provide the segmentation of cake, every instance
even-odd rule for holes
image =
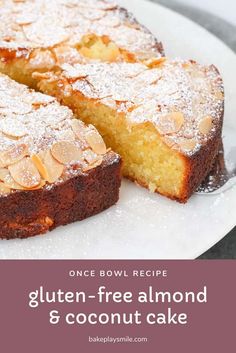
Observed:
[[[84,63],[93,61],[119,62],[117,61],[134,62],[145,61],[154,57],[158,58],[164,55],[162,44],[143,26],[138,23],[132,15],[112,1],[106,0],[23,0],[19,1],[9,0],[1,0],[0,5],[0,71],[10,76],[18,82],[26,84],[31,87],[35,87],[35,83],[32,77],[32,72],[36,71],[43,72],[51,70],[56,71],[63,64]]]
[[[0,71],[15,79],[54,97],[60,102],[72,109],[75,115],[86,123],[95,125],[108,145],[123,157],[123,175],[150,190],[185,203],[208,174],[217,156],[221,139],[224,105],[224,93],[222,79],[217,69],[213,66],[202,66],[194,61],[170,60],[164,57],[163,47],[148,30],[137,22],[132,15],[109,0],[66,0],[52,1],[40,0],[10,1],[2,0],[0,16]]]
[[[100,135],[93,126],[86,126],[81,122],[73,117],[72,112],[66,107],[61,106],[54,98],[41,94],[13,81],[7,76],[0,74],[0,231],[0,238],[12,239],[17,238],[24,238],[44,233],[59,226],[81,220],[105,210],[116,203],[119,195],[121,162],[119,156],[108,149]]]
[[[167,60],[148,66],[140,63],[107,63],[63,65],[63,71],[58,74],[54,73],[34,74],[34,78],[38,80],[38,87],[44,92],[56,97],[61,102],[72,109],[75,114],[86,123],[93,124],[102,135],[108,146],[120,154],[123,160],[123,175],[152,191],[182,202],[186,202],[210,171],[219,151],[221,140],[224,106],[224,92],[221,76],[214,66],[202,66],[194,61]]]

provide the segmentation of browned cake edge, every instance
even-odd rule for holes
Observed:
[[[190,159],[186,157],[181,156],[184,160],[186,167],[186,171],[183,184],[183,187],[179,197],[173,197],[173,194],[162,193],[158,191],[154,192],[161,195],[167,197],[172,200],[177,201],[180,203],[187,203],[190,198],[209,174],[211,172],[216,160],[218,157],[220,147],[222,142],[220,134],[218,140],[214,139],[208,142],[208,144],[203,147],[202,150],[197,153]],[[143,181],[134,179],[127,176],[125,177],[145,188],[149,189],[149,186]]]
[[[45,233],[54,229],[60,226],[79,221],[99,213],[115,204],[118,200],[121,181],[121,161],[120,157],[112,152],[109,152],[105,157],[102,165],[89,171],[85,174],[81,173],[74,177],[62,183],[55,185],[50,189],[45,188],[33,191],[24,191],[16,192],[0,198],[0,238],[6,239],[25,238]]]
[[[175,197],[171,194],[156,192],[157,193],[170,199],[177,201],[181,203],[187,203],[190,198],[204,181],[212,170],[222,148],[222,129],[224,112],[222,115],[221,124],[218,128],[214,137],[209,140],[202,146],[200,150],[190,157],[179,154],[180,158],[182,158],[184,162],[186,171],[184,177],[182,189],[179,197]],[[127,176],[125,177],[148,189],[150,187],[142,180],[137,180]]]
[[[188,200],[204,181],[212,170],[216,161],[217,160],[222,149],[222,132],[224,120],[224,112],[225,100],[222,103],[222,111],[221,116],[216,127],[215,134],[204,144],[202,146],[200,150],[188,159],[188,163],[187,172],[185,178],[185,187],[183,188],[182,195],[183,195],[180,201],[186,203]],[[220,75],[218,68],[213,65],[211,67]],[[222,77],[220,79],[223,86],[223,81]]]
[[[211,172],[216,160],[218,157],[219,153],[222,143],[221,130],[218,131],[218,136],[216,136],[212,140],[208,141],[206,145],[202,147],[202,150],[197,153],[190,159],[188,163],[187,172],[185,176],[185,181],[181,199],[178,201],[185,203],[187,202],[190,197],[191,197],[208,175]]]

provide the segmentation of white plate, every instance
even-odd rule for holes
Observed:
[[[194,259],[212,246],[227,234],[236,225],[236,187],[219,196],[203,196],[195,195],[187,205],[181,205],[137,187],[131,183],[124,181],[122,185],[120,203],[108,211],[82,222],[60,228],[49,234],[25,240],[0,241],[0,258],[37,259]],[[205,30],[187,19],[163,7],[141,0],[119,1],[134,12],[140,21],[150,28],[164,44],[168,56],[180,56],[186,58],[193,58],[203,63],[215,63],[222,72],[225,82],[227,100],[226,104],[225,131],[227,150],[236,142],[236,77],[235,73],[236,57],[234,53],[220,41]]]

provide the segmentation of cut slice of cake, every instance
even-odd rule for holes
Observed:
[[[0,5],[0,71],[9,75],[17,81],[33,87],[34,81],[31,74],[36,70],[42,72],[59,69],[62,64],[84,63],[92,61],[118,62],[122,61],[129,62],[135,62],[144,61],[154,57],[157,58],[163,55],[163,47],[148,30],[137,22],[132,15],[112,1],[108,0],[25,0],[20,1],[8,0],[1,0]]]
[[[0,74],[0,238],[24,238],[46,232],[56,227],[87,218],[104,210],[116,203],[118,198],[121,179],[120,175],[121,163],[118,155],[107,149],[102,138],[94,127],[85,125],[73,117],[72,112],[66,107],[61,106],[54,98],[41,94],[13,81],[5,75]]]
[[[123,175],[148,188],[153,192],[157,192],[182,202],[186,202],[210,171],[218,153],[221,140],[224,105],[224,94],[221,76],[214,66],[206,67],[191,61],[174,61],[164,60],[160,63],[155,60],[147,65],[139,64],[119,63],[107,64],[107,63],[64,65],[62,73],[34,74],[34,78],[39,80],[38,86],[42,91],[54,96],[61,102],[69,107],[86,123],[90,123],[96,126],[109,146],[121,155],[124,161]]]

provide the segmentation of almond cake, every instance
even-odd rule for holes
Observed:
[[[100,132],[108,146],[120,154],[123,159],[123,175],[152,191],[182,202],[186,202],[210,171],[218,153],[221,140],[224,106],[224,93],[222,79],[217,69],[213,66],[202,66],[194,61],[170,60],[165,58],[162,46],[153,35],[135,20],[133,16],[110,0],[51,0],[25,0],[12,1],[0,0],[0,71],[7,74],[17,81],[25,83],[55,97],[60,102],[72,109],[75,115],[86,123],[94,125]]]
[[[60,106],[56,99],[31,90],[25,86],[17,83],[4,75],[0,74],[0,214],[0,238],[24,238],[46,232],[56,227],[87,218],[104,210],[116,203],[119,195],[121,162],[118,155],[107,149],[103,139],[93,126],[88,126],[73,117],[72,112],[66,107]]]

